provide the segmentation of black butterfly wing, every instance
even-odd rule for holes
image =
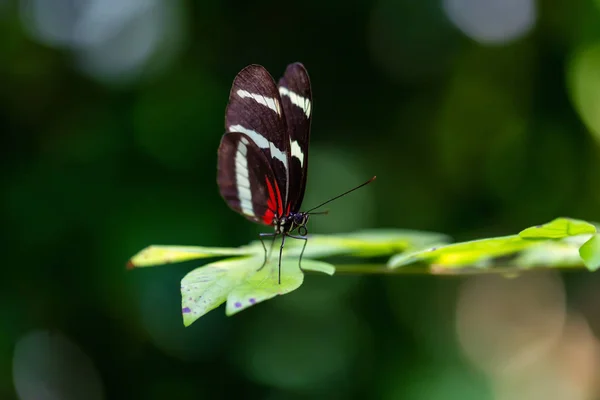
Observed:
[[[225,123],[227,132],[239,132],[245,134],[254,144],[264,156],[271,169],[282,195],[283,204],[288,203],[289,183],[289,168],[288,163],[289,141],[286,120],[281,104],[281,100],[278,89],[273,78],[264,67],[257,65],[250,65],[238,73],[233,83],[226,112]],[[261,183],[265,177],[260,177]]]
[[[231,132],[223,135],[218,152],[218,164],[217,181],[221,195],[230,207],[251,221],[271,226],[274,215],[282,215],[284,201],[276,178],[269,161],[262,150],[254,142],[249,136],[238,132]]]
[[[281,102],[286,119],[289,138],[289,194],[286,205],[286,211],[298,212],[301,206],[304,195],[307,177],[310,128],[312,113],[312,97],[310,80],[307,71],[301,63],[293,63],[288,66],[278,85]]]

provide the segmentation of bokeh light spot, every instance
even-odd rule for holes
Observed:
[[[554,273],[529,273],[511,280],[500,276],[486,276],[471,278],[464,285],[457,301],[456,324],[460,344],[468,359],[475,365],[493,377],[518,374],[547,354],[560,338],[565,320],[565,295],[561,279]]]
[[[569,73],[568,82],[572,100],[579,115],[596,140],[600,143],[600,73],[600,43],[580,48],[575,53],[569,64]]]
[[[472,39],[485,44],[505,44],[518,39],[527,34],[535,26],[537,12],[534,0],[444,0],[443,5],[448,18],[462,31]]]
[[[182,21],[179,10],[181,6],[178,1],[150,0],[88,0],[84,1],[62,0],[54,0],[50,2],[42,0],[21,0],[21,18],[28,33],[37,41],[55,47],[63,48],[72,51],[79,66],[84,72],[101,81],[114,82],[127,82],[139,77],[143,73],[165,65],[178,51],[182,37],[181,33]]]
[[[556,400],[582,400],[597,399],[599,394],[600,347],[584,318],[572,312],[569,316],[560,339],[547,354],[537,360],[526,369],[515,375],[500,377],[494,381],[495,400],[526,400],[533,399]]]
[[[16,390],[21,400],[47,400],[58,399],[65,400],[88,399],[92,400],[104,398],[102,383],[98,372],[90,359],[80,348],[61,333],[42,330],[36,330],[28,333],[20,338],[15,347],[13,362],[13,376]]]

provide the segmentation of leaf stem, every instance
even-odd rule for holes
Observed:
[[[400,274],[404,275],[409,274],[419,275],[428,274],[427,268],[410,266],[408,267],[392,269],[387,267],[385,264],[347,264],[343,265],[335,265],[336,270],[334,274],[349,274],[353,275],[368,274],[385,274],[387,275]]]
[[[438,265],[424,266],[405,266],[392,269],[383,264],[345,264],[341,265],[335,265],[336,270],[335,275],[412,275],[461,276],[495,274],[512,276],[529,272],[552,270],[565,271],[587,270],[584,266],[576,267],[572,266],[558,267],[539,267],[531,268],[499,267],[486,268],[466,267],[442,267]]]

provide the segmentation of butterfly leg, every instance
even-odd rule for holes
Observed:
[[[264,251],[264,261],[260,268],[256,271],[259,271],[263,269],[266,264],[269,257],[272,251],[275,240],[277,236],[277,234],[273,233],[259,233],[259,238],[263,247]],[[263,237],[273,237],[270,248],[268,253],[267,255],[267,250],[263,240]]]
[[[305,236],[299,236],[291,235],[287,234],[289,237],[300,240],[304,240],[303,248],[302,249],[299,259],[299,266],[300,270],[304,271],[301,266],[301,262],[305,248],[306,247],[308,238]]]
[[[286,234],[282,235],[282,242],[280,248],[279,256],[278,269],[278,283],[281,284],[281,265],[282,253],[284,245]]]

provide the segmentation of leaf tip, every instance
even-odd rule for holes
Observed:
[[[194,315],[191,309],[191,308],[186,306],[181,309],[182,311],[183,323],[184,327],[189,327],[198,317]]]
[[[600,234],[595,234],[579,248],[579,252],[580,256],[583,261],[585,266],[591,271],[597,271],[600,267]]]
[[[133,263],[131,259],[129,260],[128,260],[126,264],[126,268],[127,270],[131,270],[135,268],[136,267],[134,263]]]

